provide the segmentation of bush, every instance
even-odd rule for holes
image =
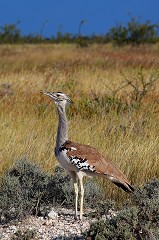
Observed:
[[[131,102],[135,107],[135,105],[139,107],[142,103],[145,97],[147,97],[150,92],[152,92],[152,90],[154,90],[156,81],[159,81],[159,73],[158,71],[153,73],[148,76],[144,73],[144,71],[143,67],[141,67],[138,73],[130,79],[128,78],[123,74],[125,85],[118,90],[122,90],[120,89],[125,88],[128,86],[132,89],[131,90],[128,96],[129,96]]]
[[[56,205],[74,206],[74,193],[73,184],[71,179],[69,175],[58,165],[55,169],[55,174],[51,175],[44,173],[39,167],[25,159],[21,159],[23,160],[18,161],[12,169],[10,169],[2,179],[0,185],[0,208],[1,220],[2,222],[9,221],[16,218],[18,219],[30,214],[39,215],[45,215],[47,211],[49,206]],[[85,197],[85,206],[92,206],[102,199],[102,195],[99,187],[95,180],[88,180],[85,184],[86,188]]]
[[[60,203],[65,200],[64,192],[62,189],[62,183],[69,181],[64,177],[60,175],[57,171],[54,176],[45,173],[41,171],[39,167],[25,159],[17,162],[13,168],[5,174],[1,181],[0,187],[1,191],[0,199],[0,203],[1,221],[8,221],[15,218],[21,218],[29,214],[33,214],[37,215],[41,213],[42,208],[47,204],[55,202],[59,202]]]
[[[20,22],[19,21],[15,24],[5,24],[5,25],[0,27],[0,43],[15,43],[20,42],[21,38],[21,36],[20,31],[17,26]]]
[[[46,192],[49,180],[49,177],[44,173],[35,165],[31,163],[25,159],[23,159],[15,164],[15,166],[2,178],[0,186],[1,192],[0,200],[1,218],[3,220],[10,220],[16,218],[21,218],[26,215],[34,213],[34,214],[38,214],[41,203],[45,197]]]
[[[117,114],[125,112],[128,112],[130,108],[129,104],[123,101],[115,96],[109,96],[106,94],[102,95],[102,96],[99,94],[92,94],[92,96],[88,98],[89,97],[85,97],[78,101],[75,105],[74,114],[80,114],[82,118],[90,118],[95,115],[106,116],[104,115],[111,113],[109,112],[114,111],[116,115]],[[133,105],[132,108],[135,108]]]
[[[159,239],[159,217],[158,219],[159,213],[159,180],[153,180],[153,181],[145,185],[143,189],[136,191],[134,195],[135,202],[135,206],[129,207],[128,206],[117,212],[116,211],[116,216],[114,216],[109,219],[105,220],[101,220],[91,224],[89,232],[87,233],[87,237],[91,237],[91,239],[100,240],[105,239],[116,240],[120,239],[125,240],[129,239],[150,240],[155,240]]]
[[[134,45],[146,43],[153,43],[157,41],[158,39],[158,33],[157,31],[159,26],[156,24],[151,24],[151,22],[149,20],[144,23],[142,23],[137,19],[133,17],[132,16],[129,22],[128,22],[126,26],[124,26],[121,24],[120,24],[115,27],[111,28],[107,34],[107,37],[111,40],[109,41],[114,41],[114,43],[120,45],[127,44],[129,43]]]

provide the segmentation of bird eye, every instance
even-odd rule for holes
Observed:
[[[61,95],[59,94],[55,95],[58,97]]]

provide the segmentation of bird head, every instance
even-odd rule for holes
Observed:
[[[62,105],[64,106],[68,103],[73,103],[69,96],[64,93],[60,92],[53,92],[41,91],[41,93],[50,97],[55,103],[55,104],[59,106],[59,105],[62,106]]]

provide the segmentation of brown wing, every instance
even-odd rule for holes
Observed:
[[[97,174],[104,176],[110,180],[118,186],[123,188],[126,191],[132,192],[133,190],[128,180],[124,175],[109,159],[105,157],[101,154],[94,148],[88,145],[86,145],[75,143],[71,141],[67,141],[64,145],[65,148],[68,149],[67,154],[68,158],[75,157],[84,161],[85,161],[90,165],[90,169],[88,169],[86,170],[81,168],[80,170],[87,171],[91,171],[91,168]]]

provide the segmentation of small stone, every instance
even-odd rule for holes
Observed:
[[[43,233],[43,229],[39,229],[38,231],[39,233]]]
[[[48,218],[50,218],[54,220],[58,220],[58,215],[54,210],[53,208],[48,214]]]
[[[14,225],[9,228],[13,231],[12,232],[16,233],[15,232],[17,231],[17,227]]]

